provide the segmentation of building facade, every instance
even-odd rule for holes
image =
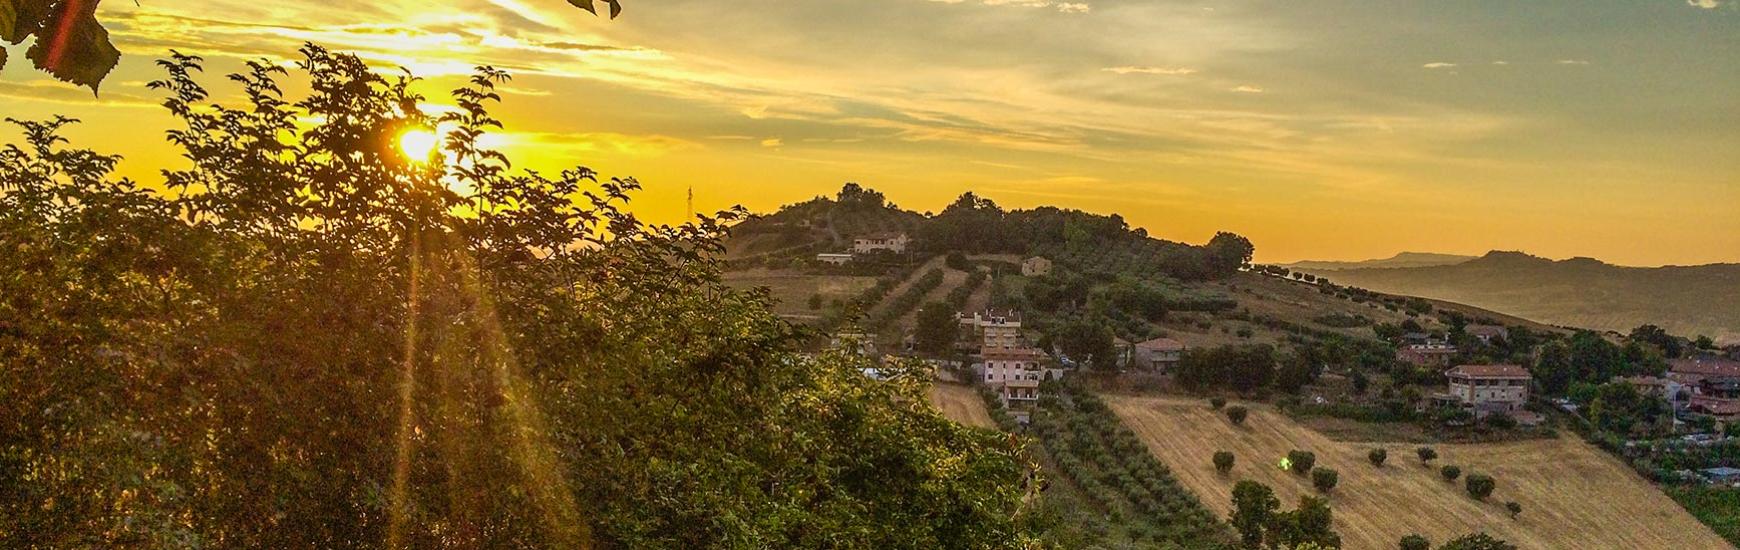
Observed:
[[[905,253],[910,243],[910,238],[904,233],[878,233],[854,238],[852,249],[852,253],[869,253],[879,251],[888,251],[898,253]]]
[[[1463,408],[1472,411],[1477,419],[1494,413],[1511,414],[1522,410],[1528,401],[1532,376],[1525,368],[1515,365],[1462,365],[1449,370],[1446,375],[1449,380],[1449,393]]]

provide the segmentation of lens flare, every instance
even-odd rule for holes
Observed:
[[[419,162],[424,162],[430,159],[439,142],[438,136],[433,132],[425,129],[413,129],[403,133],[399,140],[399,146],[401,150],[409,159]]]

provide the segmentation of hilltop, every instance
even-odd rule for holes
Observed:
[[[1293,270],[1316,271],[1333,271],[1351,269],[1372,268],[1425,267],[1444,265],[1452,265],[1476,259],[1476,256],[1417,252],[1401,252],[1391,257],[1357,261],[1322,261],[1308,260],[1279,265]]]
[[[1688,336],[1707,335],[1719,341],[1740,341],[1740,264],[1714,264],[1693,266],[1633,267],[1612,265],[1592,258],[1574,258],[1556,261],[1519,252],[1494,251],[1478,258],[1451,265],[1403,267],[1369,267],[1349,269],[1296,268],[1333,278],[1336,282],[1382,291],[1446,300],[1487,308],[1548,323],[1622,332],[1645,323],[1659,325],[1672,333]]]

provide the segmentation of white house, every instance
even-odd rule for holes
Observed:
[[[877,233],[854,238],[853,245],[851,249],[852,253],[869,253],[877,251],[889,251],[897,253],[904,253],[910,243],[910,238],[904,233]]]
[[[987,309],[983,312],[976,312],[970,315],[963,315],[958,318],[961,325],[971,328],[975,337],[980,338],[980,347],[987,349],[1010,349],[1024,346],[1021,331],[1021,316],[1015,311],[999,312]]]
[[[1450,396],[1459,402],[1463,408],[1472,410],[1476,418],[1482,418],[1494,412],[1509,414],[1521,411],[1528,400],[1531,374],[1519,365],[1461,365],[1446,372],[1449,382]]]
[[[1030,277],[1047,275],[1051,272],[1052,266],[1052,262],[1046,258],[1038,256],[1033,256],[1022,261],[1021,268],[1022,275]]]
[[[999,349],[985,348],[981,353],[982,360],[976,367],[975,372],[983,382],[994,387],[1000,383],[1012,380],[1043,380],[1047,374],[1042,363],[1045,358],[1044,352],[1031,348],[1021,348]]]
[[[849,253],[820,253],[816,255],[816,260],[822,263],[833,265],[845,265],[853,260],[854,255]]]

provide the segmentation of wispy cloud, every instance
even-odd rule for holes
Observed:
[[[1231,91],[1241,93],[1265,93],[1264,89],[1260,87],[1249,85],[1241,85],[1231,89]]]
[[[1714,9],[1722,5],[1722,0],[1687,0],[1688,5],[1704,9]]]
[[[1178,76],[1196,74],[1196,69],[1186,68],[1152,67],[1146,66],[1120,66],[1118,67],[1110,67],[1102,69],[1102,71],[1115,73],[1120,75],[1131,74],[1174,75]]]
[[[1452,68],[1457,67],[1457,63],[1443,62],[1431,62],[1422,65],[1422,68],[1431,69]]]
[[[1061,13],[1082,14],[1091,12],[1093,6],[1084,2],[1055,2],[1048,0],[979,0],[979,4],[990,6],[1008,6],[1032,8],[1052,8]],[[959,4],[968,0],[928,0],[932,2],[951,4]]]
[[[1556,64],[1565,65],[1572,65],[1584,66],[1592,64],[1589,61],[1577,59],[1560,59],[1555,62]]]

